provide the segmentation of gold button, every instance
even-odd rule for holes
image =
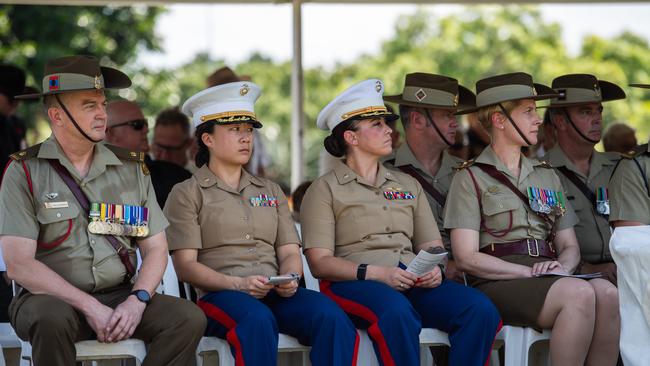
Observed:
[[[348,174],[344,174],[344,178],[348,178],[350,176]]]
[[[210,180],[210,178],[204,178],[205,183],[206,182],[209,182]]]
[[[92,266],[92,271],[95,271],[96,269],[96,267],[94,266]]]
[[[57,218],[60,218],[62,216],[60,212],[57,212],[56,215]]]
[[[503,208],[503,204],[499,204],[499,208]]]
[[[386,176],[391,176],[391,174],[392,173],[388,172],[387,171]]]
[[[90,240],[91,244],[95,244],[95,240],[93,239]]]
[[[438,179],[434,179],[433,181],[434,183],[438,183]]]
[[[245,240],[246,238],[247,240],[250,239],[251,235],[250,237],[250,234],[246,234],[245,236]]]

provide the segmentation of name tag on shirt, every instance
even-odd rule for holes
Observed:
[[[59,201],[57,202],[45,202],[44,205],[46,209],[54,209],[67,208],[69,207],[69,203],[66,201]]]

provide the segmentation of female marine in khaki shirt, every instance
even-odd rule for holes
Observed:
[[[552,365],[615,365],[618,353],[619,321],[616,288],[608,281],[600,278],[587,281],[575,278],[549,277],[535,278],[547,273],[572,274],[579,261],[579,249],[573,228],[576,218],[571,208],[565,204],[566,197],[558,177],[547,164],[526,158],[521,152],[521,147],[537,143],[537,131],[541,121],[536,111],[535,101],[558,96],[552,89],[532,82],[532,76],[524,73],[513,73],[486,78],[477,82],[477,107],[464,112],[478,111],[478,117],[484,127],[490,131],[493,142],[473,161],[467,162],[454,177],[448,197],[445,215],[445,227],[451,230],[451,239],[454,255],[460,268],[467,273],[470,284],[485,292],[497,306],[506,324],[552,329],[550,346]]]
[[[449,333],[451,345],[450,365],[477,366],[486,364],[495,335],[500,327],[500,319],[494,306],[480,291],[442,279],[439,267],[419,277],[404,270],[419,250],[442,246],[438,229],[426,197],[419,183],[407,174],[389,171],[378,160],[391,152],[391,130],[384,121],[398,117],[387,111],[382,99],[383,85],[380,80],[370,79],[349,88],[325,107],[318,117],[318,128],[332,130],[324,145],[333,156],[345,156],[345,162],[338,162],[333,171],[316,180],[305,194],[301,209],[302,231],[308,260],[313,274],[321,280],[321,290],[339,304],[350,316],[358,327],[367,329],[374,343],[376,352],[383,365],[419,366],[419,335],[421,327],[437,328]]]
[[[183,112],[191,116],[195,125],[199,149],[196,159],[198,170],[193,177],[175,186],[166,202],[165,213],[170,222],[167,235],[175,267],[180,279],[196,287],[200,296],[198,304],[208,317],[206,335],[224,338],[230,343],[237,365],[276,365],[279,331],[295,337],[303,344],[312,346],[311,361],[313,365],[352,365],[358,340],[355,327],[334,302],[317,292],[299,288],[297,282],[302,269],[299,241],[284,195],[276,183],[251,175],[242,168],[251,158],[253,128],[261,127],[255,116],[253,105],[260,93],[259,86],[249,82],[235,82],[206,89],[189,99],[183,106]],[[294,274],[296,278],[274,286],[269,277]]]

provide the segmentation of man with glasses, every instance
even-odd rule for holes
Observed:
[[[107,109],[108,119],[106,135],[106,141],[117,146],[133,151],[149,153],[149,145],[147,137],[148,131],[148,124],[142,111],[136,103],[124,100],[118,100],[108,104]]]
[[[147,138],[148,128],[148,124],[142,111],[136,103],[124,100],[110,102],[107,107],[108,119],[106,137],[106,141],[114,145],[133,151],[148,153],[150,148]],[[145,163],[150,173],[157,200],[160,206],[163,207],[170,192],[174,185],[191,177],[191,173],[180,166],[167,161],[157,160],[152,160],[149,155],[145,155]]]
[[[193,141],[190,135],[190,125],[188,117],[181,112],[176,106],[165,110],[157,115],[154,129],[152,145],[152,152],[154,160],[160,160],[172,163],[190,170],[194,163],[192,160],[188,165],[188,150]]]

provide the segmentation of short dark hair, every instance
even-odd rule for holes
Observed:
[[[158,126],[171,126],[176,125],[180,126],[185,134],[189,134],[190,128],[190,123],[189,119],[186,115],[182,113],[178,107],[173,107],[168,109],[164,110],[157,115],[155,122],[154,128]]]
[[[399,111],[400,119],[405,130],[406,129],[407,129],[409,125],[410,121],[410,113],[417,110],[417,108],[410,106],[400,104],[399,107]]]

